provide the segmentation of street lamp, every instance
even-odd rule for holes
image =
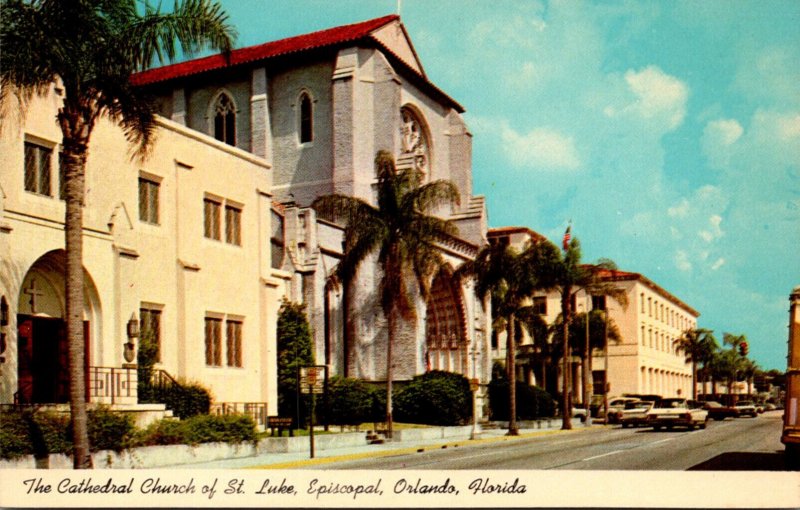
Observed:
[[[470,387],[472,395],[473,410],[472,413],[472,428],[470,436],[470,440],[477,439],[477,393],[479,386],[479,380],[476,374],[476,359],[480,352],[479,349],[479,345],[481,336],[480,332],[476,332],[475,336],[475,340],[471,348],[470,352],[472,359],[472,378],[470,382]]]

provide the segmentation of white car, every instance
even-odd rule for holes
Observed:
[[[657,431],[664,427],[668,429],[675,427],[686,427],[692,431],[696,426],[705,430],[708,419],[708,411],[702,408],[701,403],[690,401],[684,398],[665,398],[656,402],[651,410],[646,413],[646,424]]]
[[[625,408],[620,414],[619,421],[624,429],[631,426],[647,425],[647,413],[654,407],[654,402],[650,401],[636,401],[626,403]]]
[[[757,416],[758,412],[756,407],[752,401],[747,400],[743,400],[737,402],[734,407],[738,412],[738,416],[750,416],[754,418]]]

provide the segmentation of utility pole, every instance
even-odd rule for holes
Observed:
[[[591,412],[590,408],[591,390],[590,382],[591,380],[591,374],[589,369],[591,356],[590,339],[589,324],[590,326],[589,316],[590,310],[591,296],[586,292],[586,314],[585,331],[585,351],[586,359],[584,362],[584,366],[586,369],[583,374],[583,392],[584,408],[586,412],[586,426],[591,425]]]
[[[604,414],[605,422],[608,423],[608,396],[609,386],[608,377],[609,367],[608,344],[608,331],[609,311],[609,307],[606,305],[604,312],[605,321],[604,326],[604,377],[603,400]]]

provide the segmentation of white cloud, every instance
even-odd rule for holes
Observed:
[[[624,112],[631,112],[647,120],[657,121],[659,126],[668,131],[674,130],[682,123],[686,115],[686,108],[689,92],[688,86],[676,77],[666,74],[660,68],[651,65],[638,72],[630,70],[625,73],[624,79],[629,90],[634,95],[634,101],[619,109],[612,106],[606,107],[604,111],[609,117]]]
[[[674,257],[675,265],[680,271],[684,271],[687,272],[692,270],[692,264],[689,260],[689,255],[683,250],[677,250]]]
[[[716,271],[717,270],[724,265],[726,261],[725,260],[725,259],[721,257],[718,259],[710,266],[712,270]]]
[[[734,148],[734,144],[742,137],[744,130],[740,123],[733,119],[718,119],[708,123],[704,129],[703,135],[701,143],[705,154],[713,168],[722,168],[728,165]]]
[[[572,137],[565,136],[557,131],[549,128],[535,128],[527,133],[521,134],[506,124],[501,127],[501,134],[504,152],[509,161],[516,167],[536,167],[548,169],[574,169],[580,166],[580,159]]]
[[[723,218],[719,215],[715,214],[708,218],[708,228],[700,231],[699,234],[702,239],[709,243],[723,236],[724,233],[720,227]]]
[[[721,144],[729,146],[736,142],[742,135],[744,131],[739,122],[733,119],[720,119],[709,123],[706,128],[706,132],[712,135]]]
[[[670,217],[685,217],[689,214],[690,205],[688,200],[684,198],[678,205],[669,208],[667,212]]]

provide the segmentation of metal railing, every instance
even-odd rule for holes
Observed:
[[[136,396],[136,392],[138,377],[136,369],[130,368],[108,367],[89,367],[89,396],[91,402],[104,401],[114,405],[121,398],[132,398]]]
[[[242,414],[250,416],[260,428],[266,428],[268,415],[266,402],[222,402],[211,404],[210,410],[210,414],[222,415],[233,414]]]

